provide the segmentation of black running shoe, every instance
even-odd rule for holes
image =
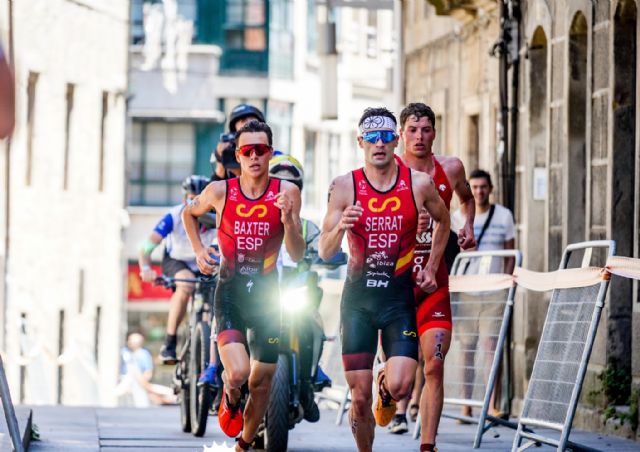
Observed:
[[[169,365],[177,364],[176,345],[164,344],[161,348],[160,353],[160,357],[162,364]]]
[[[392,422],[389,428],[390,433],[397,434],[403,434],[408,432],[408,426],[407,422],[406,415],[400,414],[396,414],[394,417]]]
[[[309,422],[312,423],[318,422],[320,418],[320,414],[319,409],[316,402],[313,399],[312,401],[306,409],[305,407],[304,414],[304,419]]]

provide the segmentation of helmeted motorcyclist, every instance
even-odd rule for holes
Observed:
[[[269,174],[275,177],[292,182],[302,191],[303,186],[304,172],[303,168],[299,161],[290,155],[281,153],[271,158],[269,166]],[[316,369],[316,375],[300,375],[301,383],[307,385],[301,394],[301,402],[304,409],[304,419],[310,422],[315,422],[319,420],[319,411],[314,399],[313,384],[331,386],[331,380],[318,365]],[[309,269],[309,264],[306,260],[296,263],[290,258],[283,246],[278,259],[278,264],[283,284],[287,284],[287,281],[293,278],[295,274]],[[312,222],[302,218],[303,235],[308,249],[317,249],[317,239],[321,230]],[[302,369],[312,369],[313,352],[311,348],[313,341],[311,336],[306,339],[300,341],[309,345],[308,349],[301,348],[299,358]],[[315,288],[315,292],[309,295],[314,298],[313,302],[317,309],[322,297],[322,290],[317,284],[317,274],[313,273],[316,280],[307,282],[308,287]],[[312,336],[315,327],[321,329],[321,318],[316,310],[314,321],[306,328],[301,329],[308,335]],[[323,334],[322,329],[318,333]]]
[[[231,110],[229,117],[229,133],[221,134],[221,139],[212,153],[210,159],[213,169],[211,180],[213,181],[230,179],[236,177],[240,174],[240,166],[235,157],[235,133],[245,124],[250,121],[255,120],[261,122],[265,122],[264,116],[261,110],[252,105],[243,103],[238,105]]]
[[[274,177],[295,183],[302,192],[304,173],[302,166],[298,160],[291,156],[277,151],[279,153],[270,160],[269,167],[269,174]],[[295,263],[289,256],[286,249],[282,248],[278,260],[278,268],[280,272],[282,280],[286,280],[292,272],[296,273],[301,265],[305,263]],[[319,233],[319,229],[315,224],[308,220],[302,218],[303,226],[303,237],[309,246],[309,239],[316,237]]]

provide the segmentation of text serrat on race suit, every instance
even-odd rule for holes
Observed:
[[[371,369],[378,344],[378,329],[382,330],[382,342],[387,358],[394,356],[406,356],[417,360],[418,354],[413,288],[414,284],[411,272],[418,213],[412,190],[410,168],[398,164],[398,174],[394,187],[384,192],[375,189],[367,179],[363,169],[352,171],[354,186],[354,203],[359,201],[363,208],[363,214],[347,234],[350,251],[347,280],[343,292],[341,306],[343,363],[346,371]]]

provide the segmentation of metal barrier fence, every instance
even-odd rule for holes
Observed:
[[[481,409],[477,417],[443,412],[443,416],[478,424],[474,442],[474,448],[479,447],[484,433],[497,424],[505,425],[515,429],[517,424],[487,415],[493,394],[500,378],[500,367],[512,314],[516,287],[512,283],[507,287],[491,284],[486,277],[482,284],[476,279],[465,277],[472,275],[503,275],[504,264],[511,258],[516,267],[521,264],[522,256],[519,250],[497,250],[495,251],[477,251],[460,253],[456,258],[451,270],[451,275],[463,277],[457,279],[459,284],[450,284],[453,329],[451,345],[445,361],[444,400],[445,405],[475,407]],[[502,374],[509,375],[508,368]],[[504,275],[509,281],[510,275]]]
[[[325,344],[320,361],[320,365],[323,370],[332,380],[332,385],[316,395],[318,402],[328,401],[331,408],[337,407],[336,424],[340,425],[346,412],[350,407],[350,392],[345,377],[342,361],[340,329],[340,306],[343,280],[324,279],[322,285],[324,292],[323,298],[320,308],[320,314],[323,320],[325,333],[329,339]]]
[[[557,288],[553,290],[537,353],[513,444],[512,451],[524,450],[538,443],[543,443],[556,446],[558,451],[564,451],[567,446],[574,450],[595,450],[569,442],[569,437],[574,416],[595,337],[609,282],[607,277],[583,287]],[[615,254],[615,241],[591,241],[569,245],[564,252],[559,267],[560,271],[567,269],[570,261],[576,261],[574,254],[584,253],[579,267],[586,267],[590,265],[594,252],[611,256]],[[559,438],[552,438],[525,430],[529,427],[538,427],[560,432]],[[529,440],[521,447],[523,439]]]
[[[15,452],[24,452],[24,446],[20,434],[17,418],[11,398],[10,392],[2,359],[0,356],[0,396],[7,426],[13,446]]]
[[[337,415],[335,421],[336,425],[341,425],[345,413],[350,409],[350,391],[345,379],[342,361],[341,344],[339,328],[339,323],[334,335],[330,336],[330,341],[325,342],[323,353],[320,363],[321,367],[332,380],[332,387],[323,389],[325,390],[317,395],[318,400],[328,400],[338,404]]]

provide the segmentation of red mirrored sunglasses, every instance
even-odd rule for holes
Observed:
[[[242,155],[248,157],[250,156],[252,152],[255,152],[256,156],[260,157],[272,151],[272,147],[268,145],[264,144],[248,144],[238,148],[238,152]]]

